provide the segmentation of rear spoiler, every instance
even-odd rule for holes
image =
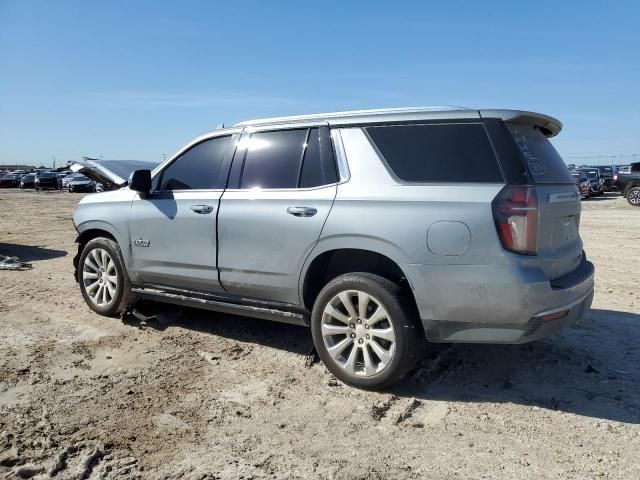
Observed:
[[[553,117],[538,113],[526,111],[508,110],[502,110],[493,109],[489,110],[479,110],[480,116],[486,118],[499,118],[506,122],[531,125],[538,127],[543,134],[549,138],[557,135],[562,130],[562,122]]]

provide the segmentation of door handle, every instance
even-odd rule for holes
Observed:
[[[286,212],[297,217],[312,217],[317,213],[317,209],[310,207],[288,207]]]
[[[207,214],[212,212],[214,208],[212,207],[214,206],[206,205],[193,205],[189,208],[196,213],[201,214]]]

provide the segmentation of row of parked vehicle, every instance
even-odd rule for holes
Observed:
[[[570,164],[569,169],[583,198],[588,198],[594,196],[600,196],[609,191],[619,191],[628,201],[631,205],[640,206],[640,162],[629,165],[595,166],[583,166],[577,167]]]
[[[48,189],[60,190],[65,189],[71,192],[98,192],[103,190],[103,185],[87,177],[80,173],[75,173],[69,170],[62,171],[46,170],[40,170],[30,171],[32,172],[18,171],[8,172],[0,176],[0,187],[7,188],[13,188],[43,190]]]

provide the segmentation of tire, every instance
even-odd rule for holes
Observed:
[[[313,341],[318,354],[329,371],[347,385],[368,390],[379,390],[398,382],[419,360],[425,340],[424,333],[418,322],[418,316],[413,301],[400,286],[383,277],[367,273],[349,273],[333,279],[321,290],[314,304],[311,322]],[[364,319],[359,317],[359,298],[364,299],[367,308]],[[351,302],[351,316],[341,298]],[[385,337],[375,335],[376,330]],[[330,352],[329,348],[336,348],[335,352]]]
[[[109,238],[98,237],[89,241],[83,248],[78,264],[78,281],[84,300],[91,309],[100,315],[113,317],[119,315],[127,305],[135,301],[135,296],[131,290],[131,284],[125,269],[121,252],[117,243]]]
[[[626,197],[629,204],[636,207],[640,207],[640,187],[632,187],[627,193]]]

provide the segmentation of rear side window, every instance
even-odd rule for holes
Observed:
[[[220,170],[230,142],[230,135],[207,140],[196,145],[177,158],[162,174],[159,190],[217,189],[224,188],[224,179],[220,178]]]
[[[299,183],[299,188],[309,188],[334,183],[338,180],[330,144],[328,137],[321,137],[319,129],[312,129],[310,131],[303,160]]]
[[[535,183],[546,184],[559,184],[574,183],[573,179],[566,165],[551,143],[540,130],[530,125],[526,125],[507,123],[507,127],[514,139],[527,166],[532,178]]]
[[[264,189],[285,188],[308,188],[336,183],[337,179],[335,164],[328,135],[321,135],[319,128],[313,128],[253,133],[247,143],[246,152],[240,183],[240,188],[260,188]]]
[[[365,128],[368,134],[391,170],[399,179],[409,182],[478,182],[503,183],[504,179],[490,143],[482,124],[471,123],[467,124],[433,124],[390,126],[377,126]]]
[[[249,140],[242,175],[241,188],[297,188],[299,171],[308,130],[301,129],[299,130],[288,130],[269,132],[259,132],[252,134]]]

